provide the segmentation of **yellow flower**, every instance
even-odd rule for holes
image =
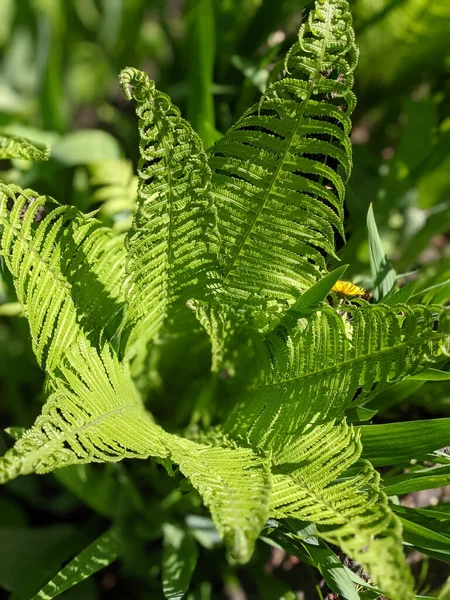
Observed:
[[[341,296],[353,297],[358,296],[363,296],[367,293],[364,289],[350,282],[338,280],[332,288],[332,291]]]

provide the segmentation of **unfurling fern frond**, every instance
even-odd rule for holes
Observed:
[[[39,161],[43,161],[48,160],[50,151],[48,146],[41,148],[36,147],[35,145],[25,138],[4,132],[0,132],[0,158],[1,160],[5,159],[18,158],[26,160]]]
[[[214,286],[214,281],[209,279],[214,267],[216,236],[214,232],[214,214],[209,193],[210,173],[201,141],[166,95],[156,90],[153,82],[143,73],[127,67],[120,75],[120,83],[127,98],[136,100],[136,111],[139,118],[140,150],[138,197],[138,208],[126,240],[128,250],[127,273],[124,290],[127,300],[124,329],[127,347],[126,354],[130,359],[157,334],[172,308],[173,317],[176,302],[180,307],[192,296],[198,297],[206,293],[208,286]]]
[[[360,457],[361,447],[359,436],[344,423],[336,426],[332,423],[310,427],[292,446],[287,446],[274,455],[273,480],[273,492],[271,498],[271,516],[277,518],[291,517],[317,524],[320,535],[329,542],[337,545],[352,558],[367,569],[373,579],[390,598],[401,600],[410,600],[414,599],[413,580],[405,561],[402,549],[401,524],[387,506],[387,497],[379,490],[379,476],[369,463],[361,463],[358,474],[350,476],[345,473]]]
[[[359,405],[370,394],[386,385],[394,383],[425,368],[437,360],[450,349],[450,314],[441,307],[368,305],[364,307],[349,307],[339,312],[329,308],[317,312],[308,319],[300,319],[291,328],[281,327],[264,339],[265,350],[259,354],[267,360],[261,369],[261,376],[242,397],[228,421],[227,431],[260,447],[275,447],[288,443],[291,436],[294,440],[309,423],[336,418],[354,403]]]
[[[299,39],[287,55],[285,76],[267,89],[260,102],[248,110],[243,116],[211,150],[212,192],[217,206],[219,230],[222,245],[220,255],[225,287],[232,297],[244,299],[254,297],[292,300],[317,281],[326,270],[324,254],[334,255],[335,230],[343,235],[342,226],[344,187],[351,170],[350,117],[356,100],[351,90],[357,55],[348,3],[344,0],[320,0],[300,30]]]
[[[60,206],[53,199],[40,196],[31,190],[25,190],[13,185],[8,186],[0,185],[0,214],[1,254],[13,277],[18,299],[22,305],[29,322],[34,351],[40,365],[50,374],[54,373],[63,359],[66,351],[76,341],[80,330],[96,344],[114,337],[121,315],[122,308],[121,289],[124,272],[124,255],[123,238],[116,236],[98,221],[82,214],[74,207]]]

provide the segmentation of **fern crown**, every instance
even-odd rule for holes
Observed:
[[[359,432],[346,421],[346,412],[368,401],[378,391],[417,374],[450,353],[448,312],[440,306],[370,304],[364,300],[333,308],[324,299],[332,286],[316,295],[327,274],[327,257],[336,256],[335,236],[343,236],[344,189],[351,170],[350,117],[355,105],[352,74],[358,58],[347,0],[317,0],[286,58],[284,73],[207,153],[200,139],[169,99],[140,71],[127,67],[119,77],[126,99],[134,101],[140,136],[137,203],[131,226],[125,234],[103,225],[95,216],[13,185],[0,185],[0,248],[28,322],[34,353],[47,378],[48,399],[34,424],[0,460],[0,479],[3,483],[21,474],[46,473],[68,465],[151,457],[170,470],[174,464],[202,497],[230,553],[238,562],[247,562],[267,520],[293,518],[317,524],[317,536],[339,546],[371,573],[374,582],[393,600],[413,600],[413,582],[403,554],[401,524],[390,508],[373,465],[361,458],[362,448]],[[144,402],[162,396],[167,407],[194,406],[190,418],[157,423]],[[4,150],[44,158],[19,140],[1,142]],[[361,291],[338,282],[336,290],[355,296]]]

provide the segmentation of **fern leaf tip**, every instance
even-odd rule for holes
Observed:
[[[123,93],[127,100],[138,100],[155,90],[155,83],[149,79],[146,73],[132,67],[126,67],[119,73],[119,84]]]

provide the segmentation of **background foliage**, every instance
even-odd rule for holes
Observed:
[[[19,158],[0,162],[0,180],[36,189],[85,211],[100,207],[100,217],[119,231],[127,229],[134,208],[138,141],[134,112],[120,92],[116,75],[128,64],[144,69],[182,110],[208,147],[257,99],[282,66],[278,60],[294,42],[307,0],[172,0],[34,0],[27,2],[4,0],[0,3],[0,129],[52,147],[49,163],[28,163]],[[295,547],[284,550],[260,542],[251,564],[241,568],[226,560],[211,522],[194,494],[178,489],[178,483],[150,461],[126,462],[114,465],[71,467],[51,475],[23,477],[6,485],[0,498],[0,585],[16,599],[29,598],[67,562],[107,530],[110,517],[126,523],[133,535],[121,560],[114,562],[115,550],[103,560],[112,565],[60,596],[66,598],[162,598],[161,577],[167,597],[178,597],[181,592],[170,588],[170,571],[179,555],[191,557],[180,566],[187,582],[199,556],[193,576],[190,598],[290,598],[302,590],[306,598],[326,597],[330,586],[328,559],[312,546],[309,560],[297,561]],[[354,170],[347,189],[345,226],[348,243],[338,254],[342,262],[351,264],[344,277],[372,289],[366,217],[371,202],[383,245],[407,294],[433,302],[450,302],[450,88],[448,48],[450,5],[447,0],[356,0],[352,3],[356,36],[362,55],[355,77],[358,102],[353,118]],[[450,553],[448,457],[442,452],[416,464],[379,462],[389,495],[399,495],[398,515],[402,518],[418,590],[426,596],[450,598],[443,561],[448,564]],[[7,271],[1,271],[0,289],[0,425],[31,425],[40,409],[43,377],[32,354],[27,325],[20,315]],[[375,397],[359,420],[373,418],[376,424],[450,416],[450,380],[409,381]],[[407,430],[407,443],[418,443],[418,458],[425,458],[419,442],[428,435],[423,427]],[[169,417],[176,423],[184,420],[181,408]],[[375,592],[362,592],[360,598],[377,598]],[[0,440],[5,450],[11,439],[5,434]],[[164,415],[165,407],[151,407],[158,416]]]

